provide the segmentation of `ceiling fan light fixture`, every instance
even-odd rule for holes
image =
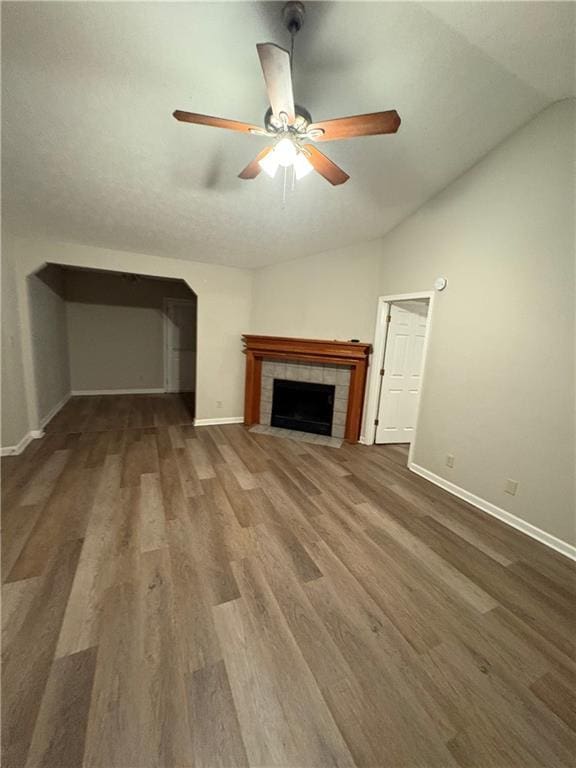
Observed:
[[[313,167],[303,152],[299,151],[294,159],[293,164],[294,172],[297,180],[300,180],[312,171]]]
[[[279,166],[279,162],[275,150],[272,150],[261,159],[257,162],[261,168],[270,178],[274,178]]]
[[[282,138],[276,145],[274,149],[274,154],[276,155],[279,165],[286,167],[292,166],[297,155],[297,150],[293,141],[289,138]]]
[[[297,180],[299,180],[308,174],[314,168],[305,155],[290,138],[285,137],[278,142],[273,149],[260,160],[258,162],[262,170],[266,172],[269,177],[274,178],[279,167],[287,168],[292,167]]]

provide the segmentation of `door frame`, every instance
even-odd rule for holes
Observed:
[[[170,335],[168,322],[169,320],[168,307],[180,304],[196,306],[196,302],[191,299],[171,298],[163,297],[163,359],[164,381],[164,393],[171,393],[177,392],[180,390],[171,389],[170,372],[170,357],[171,351],[169,344]],[[196,356],[197,354],[197,342],[196,344]]]
[[[425,382],[427,359],[433,318],[435,291],[425,291],[402,294],[395,294],[378,297],[376,322],[371,363],[369,371],[366,395],[366,405],[364,413],[364,436],[362,442],[366,445],[373,445],[375,441],[376,426],[374,422],[377,418],[380,395],[381,380],[380,371],[383,367],[388,329],[388,325],[385,320],[389,313],[390,305],[395,302],[419,299],[429,299],[426,334],[423,351],[421,383],[414,434],[414,438],[410,444],[408,460],[408,465],[411,462],[417,438],[422,399],[421,395]]]

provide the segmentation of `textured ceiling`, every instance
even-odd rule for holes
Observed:
[[[552,102],[574,95],[574,4],[546,2],[428,3],[307,3],[306,25],[297,39],[294,70],[296,99],[318,119],[396,108],[403,119],[398,135],[326,143],[321,148],[352,176],[348,183],[335,189],[314,173],[299,182],[283,206],[281,176],[242,183],[236,175],[267,141],[262,138],[178,123],[170,115],[175,108],[261,123],[267,102],[255,46],[257,42],[288,43],[280,21],[281,3],[22,2],[2,4],[3,66],[3,197],[5,222],[11,231],[125,250],[252,267],[380,237],[474,163],[486,152]]]

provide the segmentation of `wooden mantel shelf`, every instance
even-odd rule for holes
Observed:
[[[345,439],[350,442],[357,442],[360,434],[365,385],[369,358],[371,348],[371,344],[342,341],[254,335],[246,334],[242,336],[246,358],[245,413],[244,422],[248,427],[259,423],[260,409],[262,362],[263,358],[272,359],[301,361],[315,363],[348,366],[351,370],[348,406],[345,433]]]

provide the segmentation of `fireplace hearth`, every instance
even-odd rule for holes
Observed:
[[[323,435],[331,435],[334,410],[335,385],[280,379],[274,379],[272,405],[271,422],[272,426]]]

